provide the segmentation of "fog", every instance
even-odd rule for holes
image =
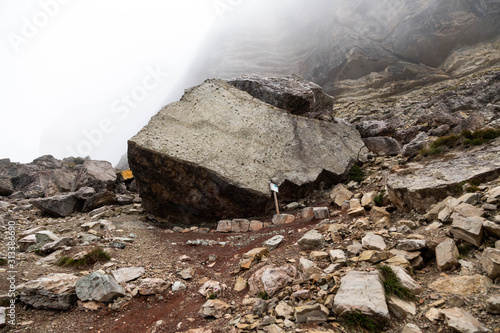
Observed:
[[[0,125],[0,157],[20,162],[29,162],[40,155],[51,154],[58,158],[77,156],[106,160],[116,164],[126,152],[127,140],[140,130],[164,105],[179,100],[185,89],[211,77],[227,78],[241,74],[254,73],[273,75],[300,74],[321,84],[328,83],[336,72],[333,67],[346,60],[341,56],[354,51],[351,43],[332,44],[332,40],[353,37],[360,46],[359,39],[383,40],[392,29],[403,7],[411,12],[427,1],[422,0],[408,1],[402,0],[384,1],[381,8],[378,0],[272,0],[193,0],[175,1],[147,0],[88,0],[82,1],[60,0],[3,0],[0,4],[0,107],[2,118]],[[354,70],[341,72],[347,79],[367,74]],[[318,69],[320,63],[330,65],[325,77]],[[342,27],[332,33],[331,25]]]

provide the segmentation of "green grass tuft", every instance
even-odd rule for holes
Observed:
[[[394,295],[398,297],[403,300],[407,301],[416,300],[415,296],[409,289],[402,286],[399,280],[394,272],[390,266],[384,265],[378,265],[377,268],[381,272],[382,276],[382,282],[387,296],[388,295]]]
[[[7,261],[6,259],[2,258],[0,258],[0,266],[2,266],[6,265]]]
[[[266,293],[268,292],[262,291],[258,293],[257,296],[258,297],[264,300],[268,300],[269,299],[269,295]]]
[[[385,325],[371,317],[364,314],[359,311],[354,312],[349,312],[342,316],[342,323],[346,326],[352,331],[359,331],[378,332],[382,331]]]
[[[358,183],[360,183],[364,180],[365,176],[365,173],[359,166],[355,165],[350,168],[347,181],[347,183],[354,181]]]
[[[382,206],[383,200],[385,194],[385,190],[382,190],[378,195],[373,198],[375,199],[373,199],[376,206]]]
[[[466,243],[462,243],[457,247],[459,252],[459,259],[463,259],[467,257],[472,251],[473,250],[472,246]]]
[[[85,255],[82,259],[76,260],[72,258],[68,257],[61,257],[57,263],[58,266],[71,267],[76,267],[89,266],[93,265],[98,262],[106,262],[110,260],[111,256],[99,247],[96,247]]]

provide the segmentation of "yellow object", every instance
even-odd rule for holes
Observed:
[[[129,168],[128,170],[122,171],[121,174],[124,180],[129,180],[134,178],[132,171]]]

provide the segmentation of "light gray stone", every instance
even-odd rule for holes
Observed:
[[[75,178],[72,185],[72,191],[76,191],[83,187],[90,187],[94,188],[97,192],[101,192],[112,189],[116,181],[117,177],[116,172],[110,163],[106,161],[85,160],[79,172]]]
[[[458,260],[459,256],[459,252],[457,247],[455,243],[452,239],[448,238],[442,242],[437,246],[435,250],[437,266],[438,266],[439,270],[443,271],[455,268],[459,266]]]
[[[294,316],[294,312],[295,312],[294,308],[288,304],[282,301],[277,305],[275,309],[276,315],[279,318],[283,318],[290,319]]]
[[[170,287],[171,283],[168,282],[160,278],[146,278],[139,281],[138,286],[139,294],[147,296],[148,295],[160,294],[164,292]]]
[[[132,281],[137,279],[143,275],[145,274],[145,269],[142,267],[128,267],[126,268],[122,268],[117,270],[113,270],[111,273],[115,280],[120,284]]]
[[[295,221],[295,216],[290,214],[277,214],[273,216],[272,223],[276,225],[279,225],[291,223]]]
[[[497,315],[500,314],[500,294],[496,294],[492,296],[487,300],[486,307],[488,313]]]
[[[112,276],[95,272],[87,275],[79,279],[76,283],[75,287],[77,296],[80,300],[85,301],[110,302],[119,297],[125,296],[125,291]]]
[[[326,219],[330,217],[329,210],[327,207],[317,207],[315,208],[314,209],[314,214],[315,218],[319,220]]]
[[[335,250],[330,250],[329,253],[330,258],[333,264],[340,264],[341,266],[345,266],[347,262],[347,258],[345,252],[342,250],[339,249]]]
[[[19,290],[20,300],[24,303],[38,309],[44,309],[67,310],[76,302],[77,298],[75,294],[75,285],[78,279],[78,277],[72,274],[67,274],[59,273],[57,274],[50,274],[35,280],[33,280],[19,286]]]
[[[451,232],[455,238],[463,240],[477,247],[480,247],[483,239],[483,224],[485,221],[485,219],[480,217],[470,217],[466,218],[460,217],[454,217]]]
[[[447,309],[439,310],[441,316],[444,320],[445,325],[461,333],[474,333],[489,332],[489,329],[482,324],[468,312],[462,309],[458,308]]]
[[[172,291],[175,292],[181,290],[183,290],[187,288],[185,284],[184,283],[180,281],[176,281],[172,286]]]
[[[344,203],[345,202],[350,200],[354,195],[354,193],[353,193],[346,188],[344,184],[339,184],[334,187],[330,193],[330,197],[337,206],[341,207]]]
[[[483,223],[483,227],[486,233],[490,236],[500,239],[500,224],[498,224],[494,222],[488,221],[484,221]]]
[[[390,320],[389,310],[386,303],[385,290],[380,280],[378,272],[372,272],[350,271],[342,278],[340,287],[334,299],[334,303],[333,307],[337,316],[341,317],[348,312],[359,311],[364,314],[377,317],[383,320]]]
[[[500,276],[500,250],[498,249],[488,248],[483,251],[482,258],[482,264],[483,268],[486,273],[486,275],[492,279],[495,279]]]
[[[203,305],[200,311],[200,315],[205,318],[209,317],[222,318],[225,314],[229,312],[229,310],[231,307],[230,305],[220,300],[214,299],[216,300],[209,300],[205,303]]]
[[[402,172],[393,173],[388,176],[387,183],[388,194],[391,201],[394,204],[400,209],[406,211],[413,209],[424,215],[430,206],[442,200],[451,195],[458,184],[474,179],[480,181],[493,179],[500,169],[500,139],[492,140],[487,146],[476,147],[466,154],[458,154],[453,157],[441,158],[442,157],[435,158],[431,161],[409,163],[406,168],[401,170]]]
[[[18,241],[19,249],[20,252],[23,252],[27,251],[29,247],[36,244],[36,237],[33,233],[32,235],[29,235],[23,238]]]
[[[417,251],[423,249],[426,247],[426,242],[425,240],[415,239],[406,239],[398,241],[396,248],[399,250],[410,251],[408,252]]]
[[[265,241],[263,245],[269,249],[271,251],[275,249],[284,241],[285,237],[281,235],[277,235],[271,238],[266,241]]]
[[[312,230],[308,232],[297,242],[297,243],[301,249],[306,250],[310,250],[317,249],[322,247],[325,241],[323,236],[316,230]]]
[[[4,307],[0,307],[0,328],[3,328],[6,324],[6,310],[8,310]]]
[[[320,322],[326,322],[329,314],[329,310],[325,306],[321,304],[316,304],[314,305],[306,305],[295,308],[295,319],[297,323]]]
[[[253,294],[264,291],[270,296],[272,296],[279,290],[287,286],[297,278],[298,274],[296,267],[291,265],[286,265],[279,267],[269,265],[257,270],[250,278],[248,282],[250,293]]]
[[[166,106],[135,136],[129,140],[129,163],[139,187],[145,211],[164,218],[177,210],[178,204],[190,207],[203,217],[221,218],[225,216],[254,216],[264,212],[270,196],[269,179],[280,186],[280,199],[293,200],[322,174],[327,175],[325,185],[333,184],[337,176],[343,175],[355,160],[366,160],[367,150],[354,127],[339,123],[325,122],[289,114],[257,99],[223,81],[212,79],[187,91],[180,101]]]
[[[63,194],[57,195],[50,197],[30,200],[30,203],[45,213],[52,216],[57,217],[67,217],[74,213],[78,209],[79,205],[79,200],[75,197],[73,193]]]
[[[406,324],[403,329],[401,333],[422,333],[421,329],[416,325],[414,324]]]
[[[382,237],[371,232],[368,232],[362,239],[362,243],[363,247],[368,249],[371,250],[376,250],[383,251],[385,250],[387,246],[383,238],[384,237]]]
[[[423,290],[422,286],[415,281],[407,272],[404,268],[397,266],[390,266],[393,271],[396,275],[398,279],[402,286],[408,289],[417,295],[423,291]]]
[[[416,312],[416,306],[414,302],[409,301],[405,301],[393,295],[388,297],[387,302],[390,311],[396,318],[400,319],[404,319],[415,316]]]

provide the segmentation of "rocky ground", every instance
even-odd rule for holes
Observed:
[[[339,185],[332,189],[318,190],[302,201],[285,206],[286,214],[251,220],[220,221],[217,230],[211,225],[190,226],[158,224],[148,220],[139,203],[106,206],[90,213],[77,213],[65,218],[48,217],[24,199],[2,201],[3,230],[8,230],[8,221],[15,221],[19,240],[36,235],[35,241],[28,244],[18,241],[20,248],[16,264],[17,278],[16,327],[7,326],[3,331],[66,332],[227,332],[250,331],[273,332],[350,332],[354,330],[341,314],[358,309],[386,327],[374,331],[397,332],[419,332],[415,325],[423,332],[453,331],[466,332],[497,332],[500,325],[499,308],[499,222],[500,177],[480,184],[470,193],[459,193],[437,205],[426,214],[405,213],[395,208],[384,194],[380,196],[384,178],[399,168],[402,157],[374,159],[363,167],[367,175],[361,184]],[[380,264],[392,266],[400,281],[417,295],[413,301],[402,301],[386,294],[377,273]],[[111,260],[79,268],[61,267],[56,264],[59,258],[87,252],[98,245],[111,256]],[[80,281],[94,272],[105,279],[121,281],[81,285]],[[34,244],[40,249],[40,242],[52,244],[42,251],[25,248]],[[0,290],[8,290],[8,281],[1,279]],[[272,244],[264,243],[275,236],[282,236]],[[67,275],[41,280],[53,273]],[[59,239],[73,240],[57,246]]]

